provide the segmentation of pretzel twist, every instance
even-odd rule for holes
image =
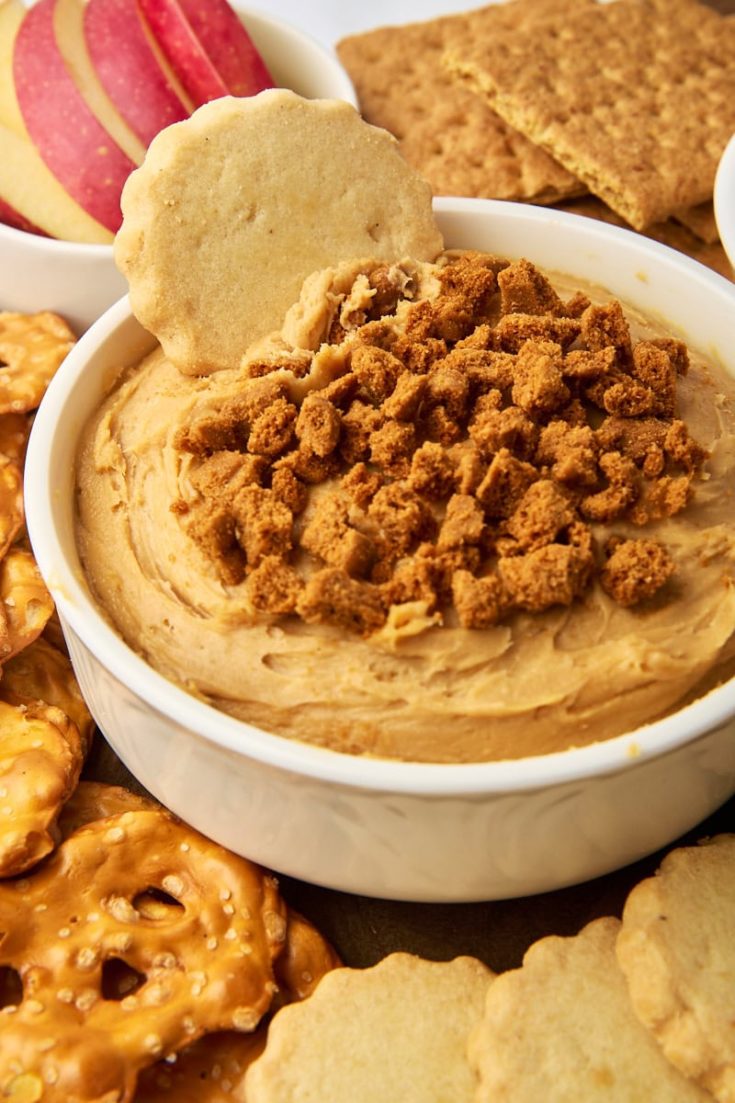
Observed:
[[[23,987],[23,998],[12,1011],[6,1006],[0,1030],[0,1096],[23,1090],[44,1103],[129,1103],[139,1070],[214,1030],[253,1031],[271,1004],[276,987],[271,963],[283,946],[287,914],[273,878],[173,819],[164,810],[124,812],[78,829],[31,878],[0,886],[0,965],[15,971]]]

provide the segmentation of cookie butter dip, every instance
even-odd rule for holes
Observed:
[[[346,752],[421,761],[468,762],[546,753],[611,737],[660,717],[717,680],[735,655],[733,384],[681,344],[604,293],[543,274],[533,264],[471,253],[443,253],[436,262],[350,262],[309,276],[280,331],[251,347],[240,366],[203,377],[182,374],[158,349],[123,375],[84,433],[78,460],[78,545],[91,586],[118,631],[156,670],[217,707],[265,729]]]

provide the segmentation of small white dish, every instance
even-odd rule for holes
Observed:
[[[40,310],[52,310],[64,316],[75,331],[81,334],[110,306],[127,292],[126,282],[114,266],[112,245],[67,242],[32,234],[0,223],[0,309],[30,313]],[[233,4],[269,68],[276,83],[292,89],[307,98],[341,98],[356,106],[356,96],[349,78],[333,52],[306,33],[261,11],[236,3]]]
[[[27,525],[39,566],[56,602],[80,685],[97,721],[123,762],[157,798],[195,827],[226,846],[280,872],[334,888],[379,897],[447,902],[514,897],[551,890],[607,873],[667,844],[701,821],[735,792],[735,679],[673,714],[629,734],[581,748],[518,760],[456,765],[417,764],[342,754],[267,733],[215,710],[156,673],[119,638],[88,590],[75,542],[74,469],[78,435],[124,365],[136,362],[154,343],[122,300],[106,313],[76,346],[54,378],[35,421],[26,464]],[[542,266],[600,286],[652,316],[735,375],[732,319],[735,314],[735,285],[683,255],[633,232],[552,210],[496,201],[447,198],[434,201],[446,245],[528,258]]]
[[[719,164],[714,187],[714,203],[715,217],[721,242],[727,254],[731,264],[735,267],[735,135],[733,135],[724,152]]]

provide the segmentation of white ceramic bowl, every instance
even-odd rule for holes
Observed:
[[[719,163],[714,186],[714,207],[716,221],[721,241],[731,263],[735,268],[735,135],[733,135]]]
[[[127,766],[161,801],[200,830],[233,849],[279,871],[331,887],[388,898],[451,901],[511,897],[553,889],[599,875],[663,846],[706,817],[735,790],[735,681],[724,685],[676,714],[633,733],[581,749],[515,761],[449,766],[356,758],[264,733],[214,710],[162,678],[125,645],[101,615],[86,586],[74,539],[73,471],[78,434],[123,365],[134,362],[152,343],[122,300],[99,320],[71,353],[53,381],[37,417],[28,454],[26,491],[29,531],[40,567],[57,603],[80,684],[102,730]],[[542,208],[482,200],[442,199],[435,202],[447,244],[531,258],[540,265],[598,283],[648,313],[663,317],[693,345],[722,361],[735,375],[735,287],[713,272],[663,246],[628,231]]]
[[[54,240],[18,230],[0,223],[0,309],[27,312],[44,309],[53,310],[64,316],[78,333],[84,332],[105,310],[126,293],[127,285],[113,263],[112,245],[81,244]],[[338,98],[356,104],[355,93],[349,78],[333,52],[299,29],[255,9],[234,2],[235,7],[270,69],[275,83],[292,89],[307,98]]]

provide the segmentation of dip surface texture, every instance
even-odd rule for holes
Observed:
[[[228,713],[270,731],[346,752],[429,762],[469,762],[544,754],[622,734],[660,717],[714,682],[735,656],[734,558],[735,418],[732,381],[692,353],[687,371],[679,344],[626,306],[624,325],[606,293],[553,277],[554,290],[530,265],[481,258],[468,265],[492,275],[493,292],[477,296],[466,317],[439,310],[452,286],[452,255],[435,264],[345,265],[311,276],[279,332],[249,351],[241,367],[202,378],[183,374],[157,350],[124,375],[85,430],[78,458],[78,546],[91,587],[121,637],[163,675]],[[623,372],[635,343],[657,344],[678,367],[671,407],[652,410]],[[371,505],[382,488],[421,486],[425,517],[403,547],[390,544]],[[290,496],[291,524],[284,550],[272,528],[236,524],[223,505],[222,487],[231,476],[242,481],[250,505]],[[664,567],[654,582],[633,562],[632,584],[613,570],[617,549],[638,547],[655,541]],[[535,530],[530,505],[543,489],[569,502],[575,521],[562,518],[546,536]],[[420,482],[414,451],[423,447],[424,457],[449,456],[453,485],[442,494]],[[361,370],[356,348],[376,348],[411,365],[398,381]],[[263,394],[266,382],[281,389],[266,425],[251,408],[241,423],[222,412],[241,408],[243,396]],[[595,442],[590,474],[579,452],[554,452],[554,442],[571,428],[590,430]],[[486,473],[503,447],[520,479],[493,500]],[[487,436],[495,414],[512,406],[533,428],[520,438]],[[339,579],[354,597],[354,610],[334,609],[321,581]],[[456,381],[457,347],[478,352],[468,385]],[[314,395],[338,409],[331,422],[314,418],[299,417]],[[428,353],[420,364],[401,339],[422,326]],[[539,593],[518,582],[520,568],[537,563],[545,584]],[[417,583],[416,562],[435,568],[429,593]],[[669,427],[683,423],[683,446],[676,453]],[[633,424],[652,430],[638,454]],[[558,562],[566,555],[563,578],[549,568],[548,547]],[[346,502],[338,525],[324,500]],[[537,364],[520,379],[518,359]],[[449,513],[464,518],[455,537]],[[321,547],[319,530],[335,535]],[[347,416],[357,402],[363,419]]]

